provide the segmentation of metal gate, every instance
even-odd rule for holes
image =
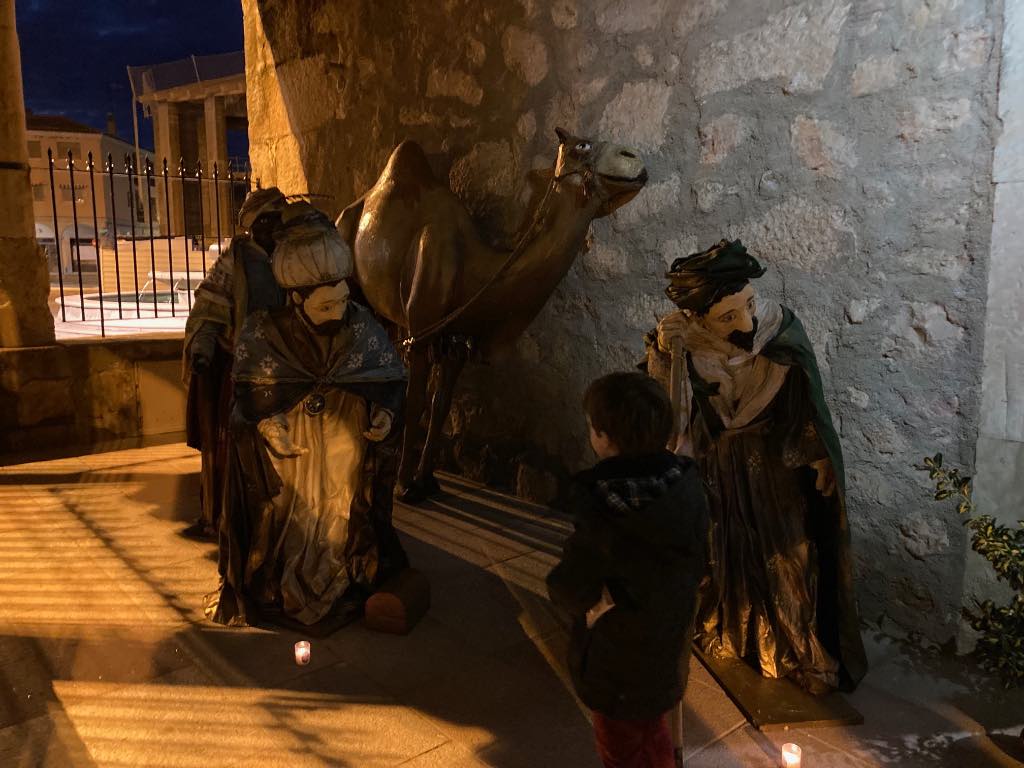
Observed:
[[[165,158],[157,168],[149,157],[126,155],[117,163],[109,153],[101,168],[91,152],[78,161],[71,150],[60,164],[48,148],[49,197],[53,234],[43,239],[56,280],[51,305],[56,323],[97,323],[101,336],[107,336],[108,322],[125,319],[140,321],[187,316],[193,302],[193,291],[236,232],[237,211],[253,184],[249,173],[230,162],[226,172],[215,163],[208,174],[200,162],[188,169],[182,159],[173,170]],[[37,229],[49,227],[37,220]]]

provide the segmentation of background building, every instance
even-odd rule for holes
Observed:
[[[129,75],[135,99],[142,104],[146,115],[152,118],[156,155],[171,164],[171,173],[177,173],[180,162],[189,176],[194,177],[201,163],[205,179],[212,178],[215,163],[222,180],[230,173],[243,178],[249,171],[248,158],[230,156],[231,134],[244,135],[248,127],[246,103],[245,66],[242,52],[219,55],[197,56],[153,65],[129,67]],[[170,190],[170,231],[192,236],[202,228],[208,237],[216,234],[217,223],[215,207],[201,204],[198,184],[184,184]],[[220,186],[220,228],[222,233],[230,231],[234,217],[246,193],[245,184]],[[163,189],[158,189],[163,210]]]
[[[134,145],[118,137],[111,119],[105,133],[62,116],[27,113],[26,117],[28,153],[37,241],[47,250],[51,274],[56,271],[59,245],[60,261],[65,273],[77,270],[80,256],[82,272],[94,272],[97,267],[97,238],[131,237],[133,228],[137,237],[148,236],[149,226],[144,181],[130,184],[126,175],[108,176],[106,163],[109,155],[113,160],[115,173],[123,174],[127,160],[135,155]],[[87,165],[90,152],[94,161],[95,209],[98,234],[94,229],[92,201],[93,195]],[[53,188],[51,192],[48,151],[52,152],[54,160]],[[142,165],[153,160],[152,152],[140,152]],[[155,233],[159,232],[159,210],[154,203]],[[74,162],[73,175],[68,169],[69,152]],[[151,191],[155,195],[155,179]],[[77,240],[75,225],[77,215]]]

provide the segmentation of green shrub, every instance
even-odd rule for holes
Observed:
[[[918,468],[926,472],[935,483],[935,499],[939,501],[954,500],[957,504],[958,513],[965,517],[964,525],[971,530],[972,549],[986,559],[995,571],[998,580],[1006,582],[1016,594],[1008,605],[999,606],[990,600],[977,603],[975,610],[964,609],[963,614],[970,626],[980,634],[976,651],[983,666],[1001,677],[1006,687],[1024,684],[1024,521],[1019,521],[1016,529],[998,523],[989,515],[975,516],[976,507],[973,500],[971,478],[961,476],[959,470],[944,468],[942,453],[924,460],[924,466]]]

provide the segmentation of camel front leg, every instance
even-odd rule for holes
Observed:
[[[408,365],[409,373],[404,416],[404,429],[402,447],[402,456],[398,474],[397,495],[400,500],[412,503],[422,500],[424,496],[414,481],[414,474],[419,462],[418,447],[423,434],[422,420],[426,406],[428,384],[431,365],[427,350],[422,347],[412,347],[408,354]]]
[[[456,382],[465,362],[465,356],[458,350],[453,351],[449,350],[442,357],[438,364],[438,375],[431,405],[429,424],[415,483],[429,495],[437,494],[441,489],[433,474],[438,451],[440,438],[450,410]]]

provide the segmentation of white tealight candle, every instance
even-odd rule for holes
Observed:
[[[300,665],[305,665],[309,663],[311,655],[311,645],[309,641],[300,641],[295,644],[294,650],[296,663]]]
[[[801,757],[802,751],[800,747],[794,743],[787,743],[782,745],[781,750],[781,754],[782,760],[781,765],[785,768],[800,768],[801,764]]]

